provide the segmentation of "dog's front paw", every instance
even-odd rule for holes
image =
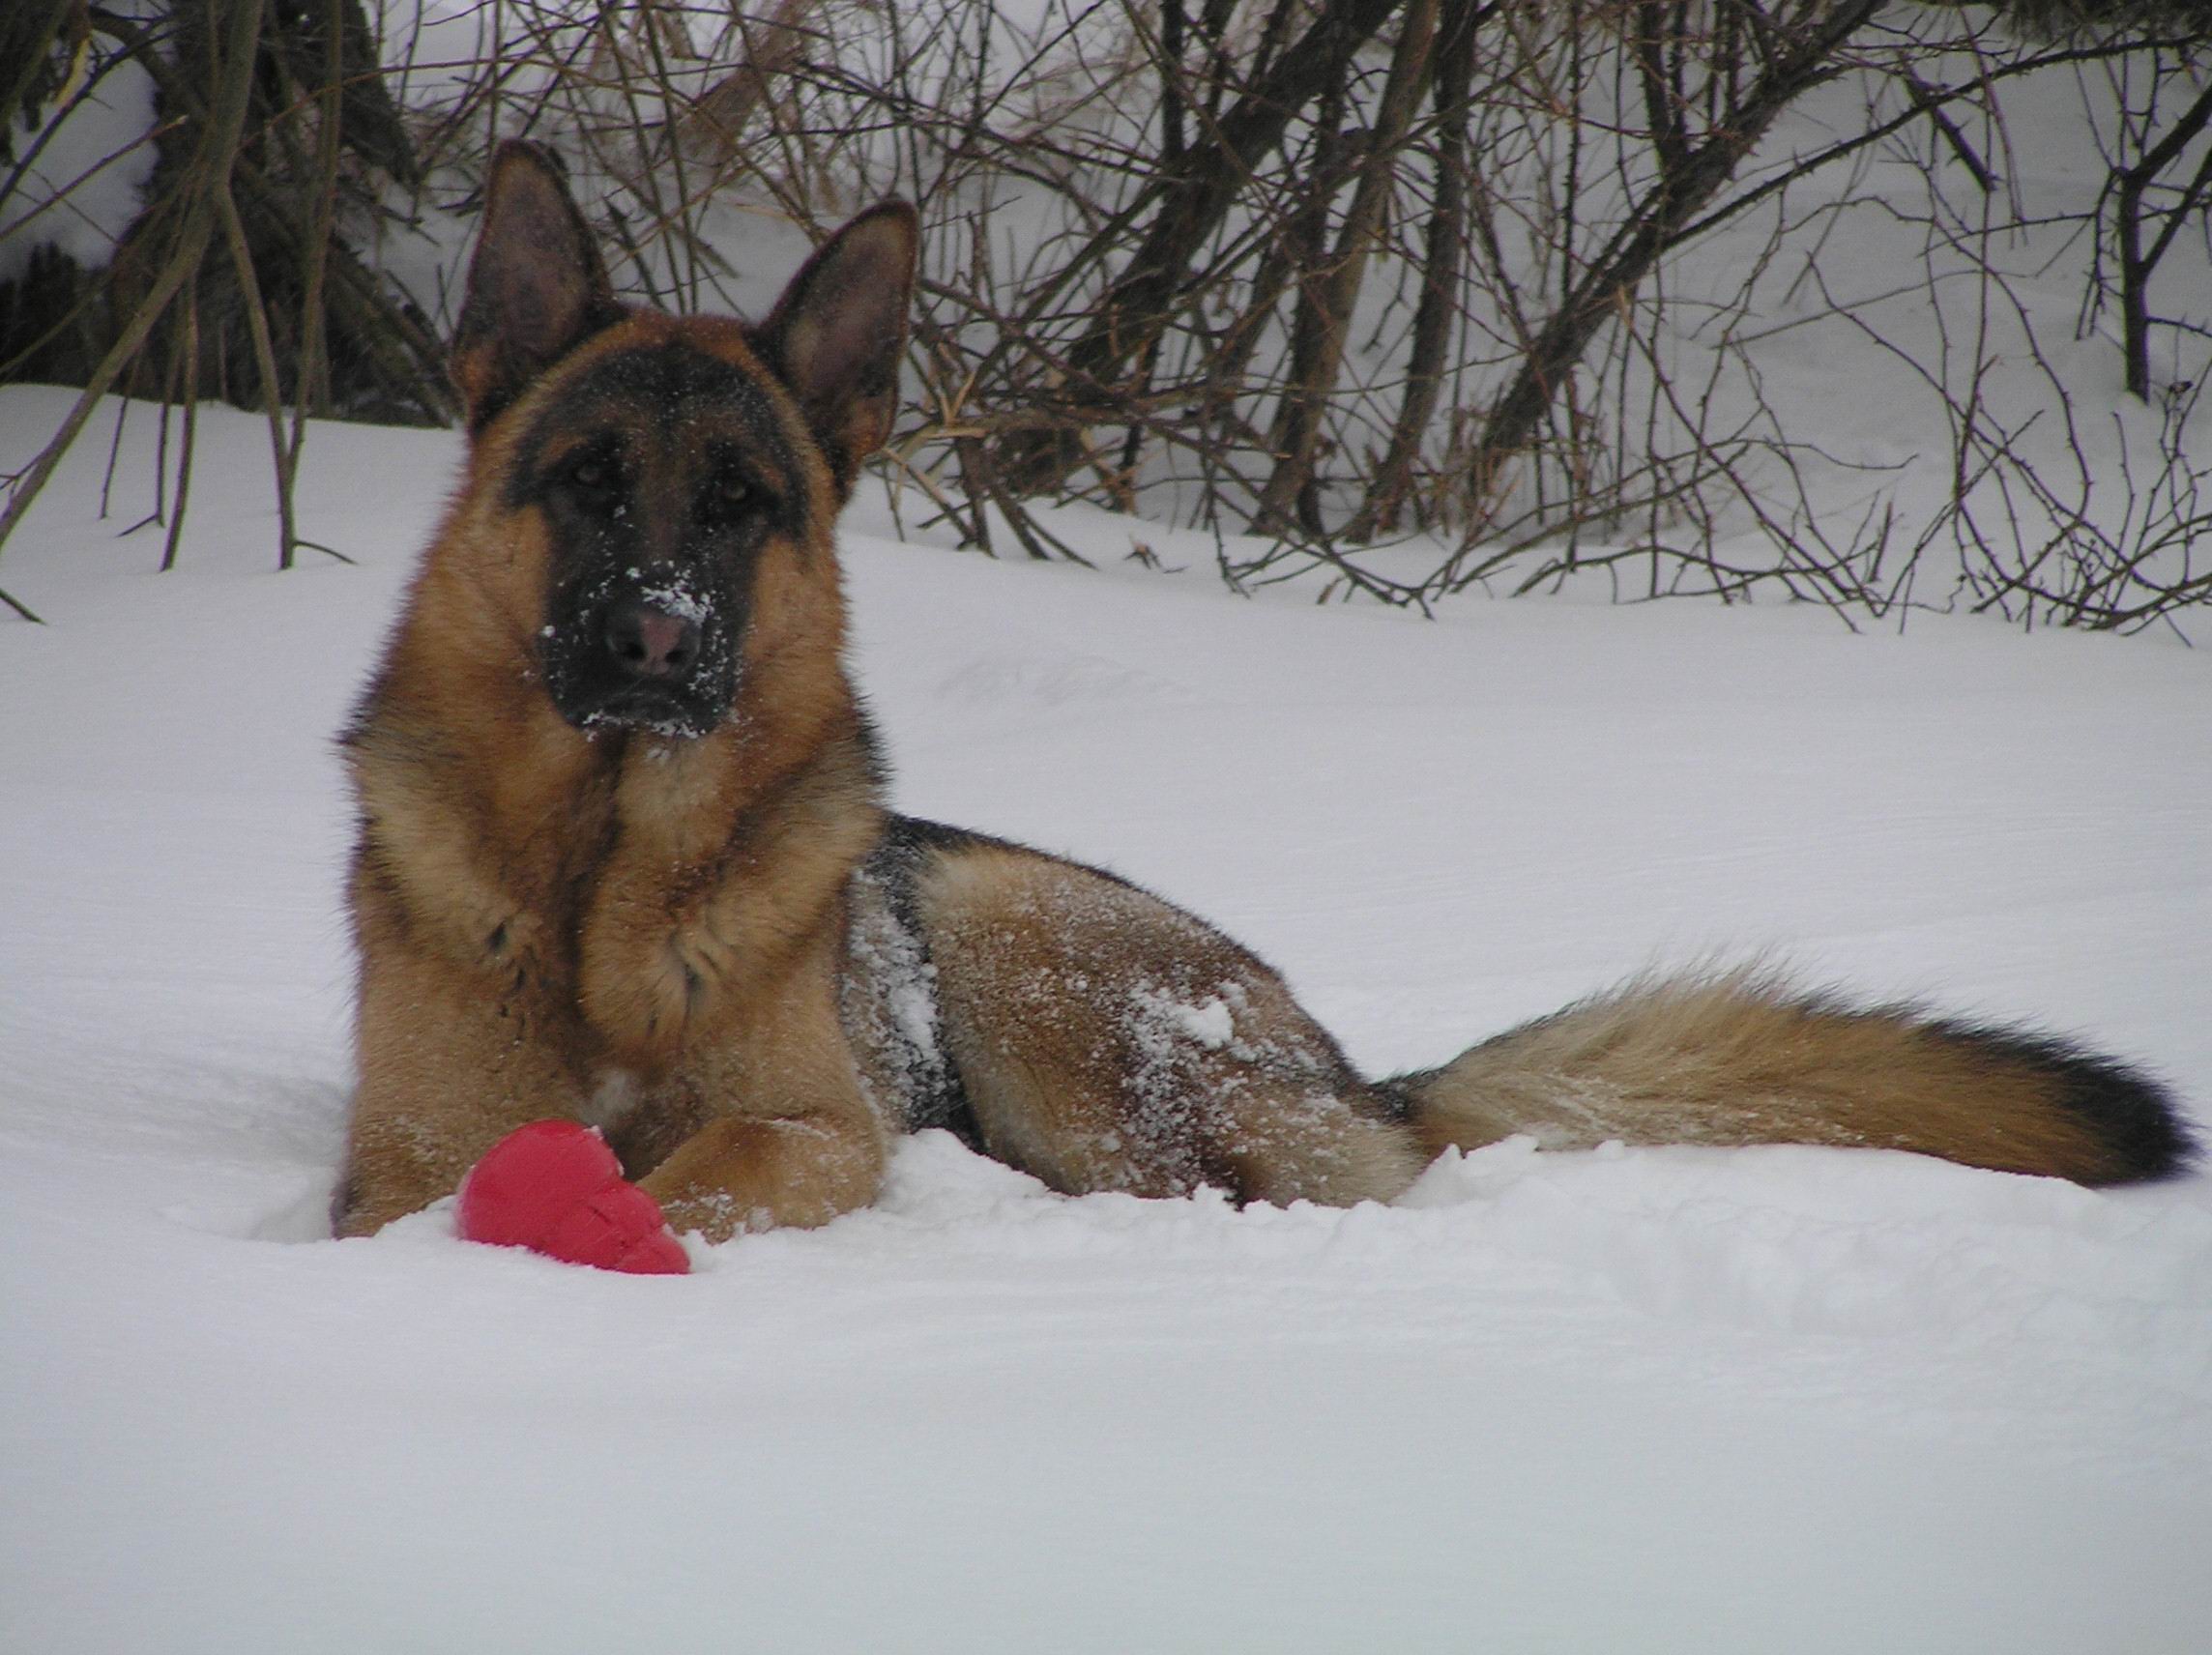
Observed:
[[[546,1119],[522,1126],[498,1142],[479,1160],[461,1184],[456,1210],[462,1237],[496,1245],[521,1246],[566,1262],[630,1273],[685,1273],[690,1262],[652,1196],[624,1178],[620,1162],[597,1130],[569,1120]]]

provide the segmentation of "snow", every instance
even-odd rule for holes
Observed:
[[[38,130],[14,133],[15,154],[26,161],[22,178],[0,204],[0,283],[20,278],[38,248],[51,246],[88,271],[103,268],[139,210],[141,195],[159,160],[152,142],[157,89],[150,73],[134,61],[103,62],[98,79],[89,81],[72,102],[42,111]]]
[[[304,450],[301,532],[354,558],[276,573],[263,425],[209,409],[180,570],[158,575],[159,532],[117,537],[150,504],[151,414],[126,426],[107,520],[95,516],[107,446],[96,424],[0,561],[0,584],[52,623],[0,626],[0,1648],[42,1651],[791,1649],[936,1651],[1523,1650],[2201,1653],[2212,1630],[2212,1179],[2100,1193],[1879,1152],[1791,1148],[1539,1153],[1523,1141],[1442,1160],[1399,1205],[1338,1211],[1057,1196],[934,1131],[902,1146],[882,1204],[826,1228],[701,1247],[688,1279],[621,1278],[460,1242],[435,1208],[364,1242],[322,1238],[344,1122],[350,974],[339,885],[350,827],[332,742],[459,456],[452,435],[317,425]],[[887,731],[903,807],[1094,858],[1202,912],[1278,964],[1365,1067],[1412,1067],[1651,963],[1774,950],[1816,979],[2087,1035],[2212,1099],[2211,662],[2157,634],[2123,640],[1915,614],[1905,633],[1854,635],[1815,610],[1466,601],[1436,620],[1222,592],[1207,543],[1092,514],[1079,523],[1101,574],[891,543],[889,505],[865,497],[848,525],[856,668]],[[0,392],[0,469],[36,449],[66,394]],[[1233,1005],[1203,982],[1162,1006],[1188,1031],[1234,1039]],[[1141,537],[1180,577],[1121,561]]]
[[[1160,1031],[1171,1038],[1188,1040],[1207,1050],[1220,1050],[1230,1045],[1235,1033],[1234,1016],[1227,996],[1243,997],[1242,984],[1223,983],[1221,993],[1195,1003],[1175,999],[1170,995],[1148,985],[1140,992],[1137,1015],[1161,1028]]]

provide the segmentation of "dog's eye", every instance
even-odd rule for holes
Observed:
[[[742,475],[731,472],[718,475],[707,486],[700,501],[700,513],[710,523],[728,523],[757,507],[761,497],[752,484]]]
[[[574,496],[588,506],[602,507],[611,504],[619,490],[621,476],[618,466],[603,453],[588,452],[568,462],[559,473],[559,480]]]

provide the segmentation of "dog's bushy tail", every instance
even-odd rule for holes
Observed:
[[[1857,1010],[1828,997],[1799,991],[1772,973],[1755,970],[1636,981],[1485,1041],[1442,1067],[1397,1078],[1412,1104],[1412,1123],[1429,1154],[1528,1133],[1548,1148],[1590,1147],[1604,1142],[1725,1146],[1785,1143],[1904,1148],[1990,1169],[2060,1176],[2090,1185],[2154,1178],[2186,1169],[2196,1149],[2171,1098],[2158,1083],[2121,1062],[2043,1034],[1933,1018],[1908,1005]]]

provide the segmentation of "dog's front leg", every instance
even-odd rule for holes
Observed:
[[[886,1159],[882,1134],[872,1123],[825,1111],[774,1118],[724,1115],[705,1125],[639,1183],[657,1200],[671,1227],[680,1233],[698,1232],[712,1242],[778,1226],[814,1227],[872,1202],[880,1186]]]
[[[509,972],[497,960],[470,964],[417,950],[372,919],[364,948],[358,1029],[359,1082],[353,1106],[345,1169],[332,1202],[333,1230],[339,1236],[365,1235],[453,1192],[478,1158],[505,1134],[535,1118],[577,1115],[581,1096],[564,1038],[570,1032],[519,969]]]
[[[701,1101],[705,1119],[638,1179],[679,1232],[698,1231],[711,1240],[779,1226],[814,1227],[873,1201],[880,1189],[888,1153],[884,1123],[864,1096],[837,1011],[833,967],[826,946],[814,949],[769,994],[753,999],[684,1061],[685,1089]]]

